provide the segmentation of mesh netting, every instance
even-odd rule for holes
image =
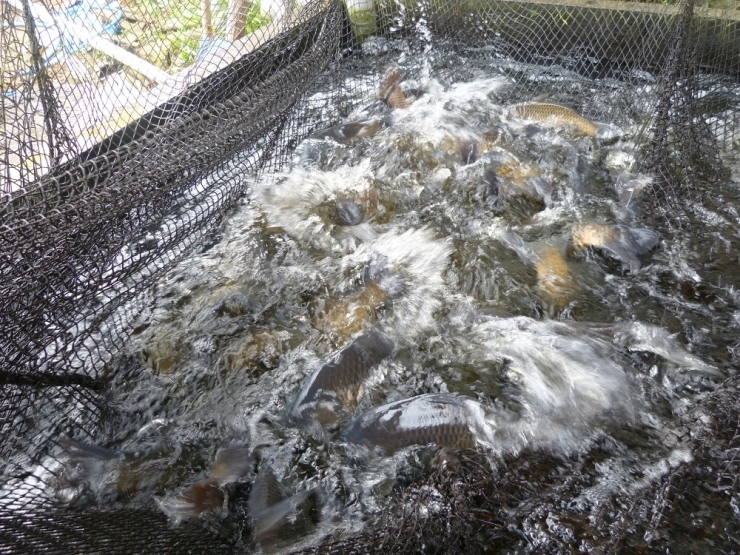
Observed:
[[[461,50],[486,48],[486,56],[574,72],[586,79],[612,82],[611,121],[629,113],[634,99],[620,92],[650,73],[658,78],[643,94],[656,115],[640,137],[642,170],[656,176],[655,206],[677,220],[700,182],[716,182],[725,174],[724,155],[739,150],[740,106],[736,85],[740,72],[740,12],[682,3],[436,1],[377,0],[371,5],[319,0],[298,3],[222,2],[76,2],[0,0],[0,90],[2,109],[0,195],[0,424],[4,439],[0,448],[0,550],[4,552],[196,552],[245,549],[244,508],[235,507],[219,525],[187,522],[174,530],[154,508],[66,506],[46,494],[60,472],[58,439],[65,436],[99,442],[115,437],[116,408],[107,403],[107,388],[118,379],[107,366],[136,328],[138,315],[151,303],[151,283],[187,254],[210,246],[226,213],[248,192],[242,175],[280,168],[299,141],[315,129],[338,120],[376,88],[371,84],[341,78],[361,52],[359,44],[370,36],[409,37],[420,51],[442,40]],[[735,531],[726,527],[709,532],[708,514],[725,514],[724,524],[738,520],[740,425],[737,380],[731,379],[680,418],[694,452],[692,462],[665,469],[660,479],[610,499],[603,507],[584,507],[573,501],[593,484],[600,458],[613,447],[604,443],[577,460],[524,453],[493,470],[481,453],[425,452],[376,526],[355,537],[332,540],[310,552],[471,552],[485,549],[513,552],[647,552],[667,548],[685,554],[709,543],[730,553],[740,548]],[[520,78],[515,85],[531,98],[538,90],[536,84]],[[553,78],[547,88],[554,100],[569,85]],[[577,109],[587,116],[603,116],[586,97]]]

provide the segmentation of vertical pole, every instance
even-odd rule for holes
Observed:
[[[204,39],[211,39],[213,35],[213,31],[211,13],[211,0],[201,0],[202,18],[202,33]]]
[[[251,0],[229,0],[229,5],[227,17],[226,39],[232,42],[241,38],[245,35],[246,19],[247,13],[251,5]]]

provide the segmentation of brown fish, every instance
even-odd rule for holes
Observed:
[[[399,85],[402,73],[398,65],[392,64],[386,70],[382,84],[378,91],[377,97],[391,107],[404,109],[411,105]]]
[[[602,139],[610,139],[616,137],[618,133],[616,129],[609,125],[594,122],[580,115],[570,108],[551,102],[527,102],[513,105],[509,107],[509,115],[515,118],[537,122],[543,126],[557,129],[564,128],[571,130],[574,134]]]
[[[576,289],[568,262],[559,248],[551,246],[535,250],[518,235],[512,232],[504,232],[499,235],[499,239],[508,247],[515,251],[523,263],[533,266],[537,273],[537,290],[544,299],[552,303],[554,310],[558,312],[565,308]]]
[[[624,225],[613,225],[589,223],[575,225],[571,234],[571,246],[576,251],[580,251],[590,247],[602,250],[622,262],[624,269],[628,269],[633,273],[641,269],[641,263],[637,256],[648,253],[659,242],[659,235],[654,231],[642,228],[631,228]]]
[[[355,339],[352,343],[342,349],[314,371],[305,381],[298,393],[290,411],[289,421],[294,424],[310,427],[315,422],[326,428],[335,426],[344,414],[351,412],[356,406],[364,392],[364,384],[372,369],[392,353],[395,344],[387,337],[376,330],[369,330]]]
[[[552,186],[546,179],[542,178],[538,167],[521,161],[513,154],[502,148],[494,148],[485,155],[488,161],[484,178],[488,181],[495,180],[499,197],[506,198],[521,196],[544,201],[547,206],[551,200]]]
[[[568,304],[568,298],[572,296],[575,289],[572,277],[568,263],[559,249],[552,247],[548,247],[539,253],[539,256],[535,262],[535,269],[537,273],[537,288],[544,297],[553,302],[556,310],[562,310]]]
[[[376,321],[376,307],[388,298],[387,293],[378,285],[374,283],[368,283],[362,290],[346,299],[328,302],[325,310],[314,318],[314,327],[328,334],[334,339],[342,339],[355,334]]]
[[[183,490],[176,496],[157,500],[160,507],[169,517],[172,522],[176,524],[183,520],[196,518],[210,514],[221,514],[225,511],[227,499],[224,486],[237,481],[248,473],[252,464],[251,452],[247,445],[235,444],[219,448],[209,477],[194,483]]]

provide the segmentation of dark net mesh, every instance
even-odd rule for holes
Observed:
[[[698,182],[717,181],[724,173],[724,153],[737,153],[740,98],[723,96],[740,75],[740,11],[682,3],[439,1],[376,0],[371,6],[330,0],[276,3],[264,11],[258,2],[142,2],[109,3],[0,0],[0,98],[2,109],[0,180],[0,412],[0,552],[194,552],[244,550],[248,543],[244,508],[234,507],[219,524],[187,522],[173,529],[155,508],[67,506],[47,494],[64,470],[58,462],[62,436],[103,443],[115,436],[116,407],[108,405],[106,393],[112,383],[137,377],[112,375],[107,364],[126,342],[150,300],[153,281],[192,250],[209,248],[225,215],[247,191],[242,175],[280,168],[302,137],[346,114],[375,88],[343,79],[368,36],[411,37],[420,51],[442,40],[460,50],[483,47],[492,59],[509,59],[612,83],[608,111],[612,122],[629,113],[633,99],[624,92],[648,72],[658,77],[641,99],[654,108],[654,118],[641,137],[642,169],[656,177],[655,206],[678,221]],[[334,553],[417,552],[655,552],[689,553],[710,543],[720,552],[738,552],[740,404],[736,380],[731,379],[680,418],[694,453],[691,463],[662,469],[660,479],[626,490],[599,507],[578,504],[578,494],[594,485],[599,463],[615,448],[606,442],[576,460],[526,453],[505,460],[494,470],[480,452],[423,452],[377,523],[359,535],[331,540],[307,552]],[[606,109],[584,96],[578,110],[588,116],[604,116]],[[530,98],[539,92],[536,83],[519,78],[516,86]],[[568,85],[552,78],[546,89],[555,101]],[[711,531],[708,504],[727,518]]]

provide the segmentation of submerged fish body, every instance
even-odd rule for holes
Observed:
[[[371,137],[378,133],[387,123],[383,118],[370,118],[352,122],[339,124],[313,133],[309,138],[318,139],[331,139],[338,143],[344,143],[356,139]]]
[[[385,301],[390,296],[383,288],[373,283],[368,283],[365,287],[351,297],[327,303],[326,309],[315,318],[314,326],[334,338],[344,338],[356,334],[376,321],[376,307]]]
[[[553,302],[555,310],[562,310],[567,305],[569,297],[573,295],[575,287],[569,265],[562,253],[560,249],[553,247],[547,247],[540,253],[538,258],[535,263],[535,269],[537,273],[537,283],[538,289],[544,297]]]
[[[364,391],[364,384],[370,373],[379,363],[390,355],[395,344],[387,337],[378,331],[370,330],[357,337],[352,343],[342,349],[311,374],[302,385],[290,411],[289,422],[309,428],[314,421],[326,428],[336,425],[342,416],[352,410],[356,406]]]
[[[617,136],[618,132],[611,126],[594,122],[582,116],[570,108],[556,103],[535,101],[517,104],[510,106],[508,112],[511,117],[523,120],[534,121],[546,127],[571,129],[574,134],[603,139],[611,139]]]
[[[518,157],[502,148],[495,147],[486,154],[486,164],[484,174],[484,180],[493,186],[494,181],[500,198],[510,198],[516,196],[521,196],[544,201],[547,206],[551,202],[552,186],[546,179],[542,178],[538,167],[521,161]]]
[[[159,506],[168,516],[174,525],[183,520],[193,519],[210,514],[222,514],[226,508],[227,498],[224,487],[244,477],[250,471],[253,461],[251,451],[248,446],[240,444],[234,444],[221,447],[216,454],[214,464],[209,477],[194,483],[183,490],[176,496],[156,500]]]
[[[361,209],[353,199],[345,195],[339,195],[336,201],[337,214],[340,225],[347,226],[354,226],[362,223],[364,216]]]
[[[589,223],[574,226],[571,235],[572,246],[576,251],[588,248],[596,248],[604,251],[622,262],[624,268],[634,273],[642,267],[637,255],[645,254],[657,245],[659,237],[657,232],[643,228],[633,228],[623,225],[613,225]]]
[[[388,454],[408,446],[434,443],[440,446],[463,449],[475,447],[477,441],[475,417],[483,411],[481,404],[469,397],[447,394],[427,394],[389,403],[372,409],[356,418],[345,433],[344,438],[347,442],[380,449]]]
[[[499,240],[516,253],[522,262],[535,268],[537,275],[537,288],[544,298],[553,303],[556,310],[562,310],[567,304],[570,297],[575,293],[575,286],[569,264],[560,248],[552,246],[536,249],[529,245],[517,234],[507,231],[499,234]]]

